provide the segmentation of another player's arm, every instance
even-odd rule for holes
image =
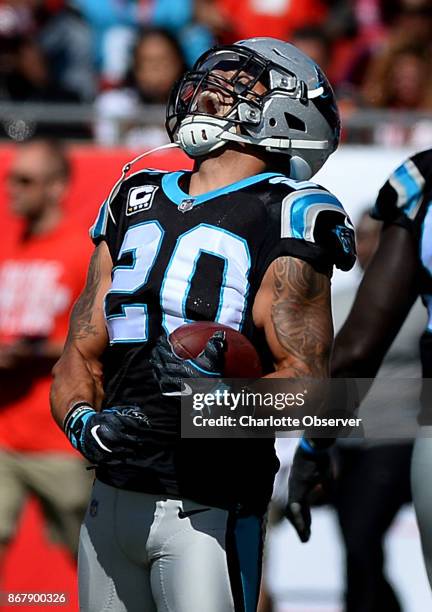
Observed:
[[[103,398],[102,373],[100,357],[107,345],[108,340],[103,311],[103,305],[104,297],[111,284],[112,261],[106,242],[101,242],[95,250],[90,263],[86,285],[81,295],[76,302],[72,311],[68,336],[63,354],[53,369],[53,382],[51,390],[51,408],[54,419],[61,427],[66,414],[71,407],[78,402],[85,402],[99,410]]]
[[[11,344],[0,344],[0,374],[8,375],[13,374],[17,375],[27,371],[34,375],[35,371],[39,374],[49,373],[54,365],[61,355],[63,350],[63,343],[43,339],[35,340],[30,337],[24,337]]]
[[[333,339],[333,329],[330,296],[330,280],[327,275],[317,272],[308,262],[292,257],[280,257],[271,264],[266,272],[255,300],[253,314],[255,324],[264,329],[268,345],[272,352],[276,371],[267,377],[290,378],[312,377],[317,378],[327,378],[329,371],[329,363]]]
[[[387,351],[393,341],[418,295],[418,260],[414,241],[411,235],[405,228],[393,225],[383,231],[378,249],[366,271],[347,320],[336,337],[331,365],[332,375],[338,377],[351,377],[374,378]]]

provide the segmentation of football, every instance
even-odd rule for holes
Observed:
[[[176,354],[183,359],[195,358],[204,348],[211,336],[218,330],[223,330],[226,334],[226,344],[224,376],[228,378],[256,378],[262,375],[261,363],[257,352],[251,342],[239,332],[227,326],[214,322],[203,321],[186,324],[176,329],[169,337],[171,343]]]

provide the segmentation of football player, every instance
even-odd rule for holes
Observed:
[[[340,129],[338,110],[328,81],[316,64],[290,44],[270,38],[256,38],[207,51],[174,87],[167,111],[168,136],[196,161],[192,172],[139,171],[119,183],[102,207],[90,234],[96,246],[84,292],[75,307],[64,354],[55,369],[52,396],[53,415],[74,446],[96,467],[96,482],[81,534],[79,561],[81,610],[208,612],[255,611],[260,581],[263,519],[278,466],[273,440],[181,440],[179,399],[163,395],[179,377],[213,376],[223,371],[224,336],[216,332],[197,359],[182,361],[172,350],[166,337],[180,325],[197,320],[217,321],[244,333],[260,351],[267,376],[327,378],[332,336],[330,277],[333,266],[350,270],[355,259],[352,227],[340,202],[325,189],[309,181],[338,145]]]
[[[365,273],[350,314],[336,338],[332,362],[332,375],[341,377],[374,378],[386,353],[400,329],[416,299],[419,295],[428,311],[429,322],[420,340],[420,350],[423,378],[432,378],[432,148],[412,156],[394,171],[379,192],[372,215],[384,224],[378,248]],[[428,485],[432,463],[432,414],[428,386],[424,385],[421,397],[422,408],[419,416],[420,432],[415,442],[411,468],[411,482],[414,505],[420,530],[423,553],[429,581],[432,586],[432,488]],[[321,480],[327,460],[325,451],[305,454],[300,448],[294,460],[295,469],[290,476],[293,493],[290,494],[290,504],[296,504],[298,522],[293,521],[301,539],[307,541],[310,531],[310,517],[307,500],[309,491]]]

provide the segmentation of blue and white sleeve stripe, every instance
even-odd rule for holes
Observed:
[[[389,179],[389,183],[393,188],[397,195],[397,207],[403,211],[409,219],[414,219],[417,213],[422,201],[425,179],[413,161],[409,159],[398,168],[394,172]]]
[[[107,228],[108,218],[109,214],[108,207],[108,203],[106,199],[102,204],[99,210],[98,215],[94,224],[90,229],[90,236],[93,241],[97,241],[105,236]]]

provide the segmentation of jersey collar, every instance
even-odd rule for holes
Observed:
[[[172,202],[178,206],[186,200],[191,202],[192,207],[210,200],[216,197],[228,194],[273,177],[281,175],[278,173],[262,173],[249,177],[215,190],[196,196],[192,196],[183,191],[179,185],[179,180],[187,171],[181,171],[165,174],[162,179],[162,189],[164,193]]]

